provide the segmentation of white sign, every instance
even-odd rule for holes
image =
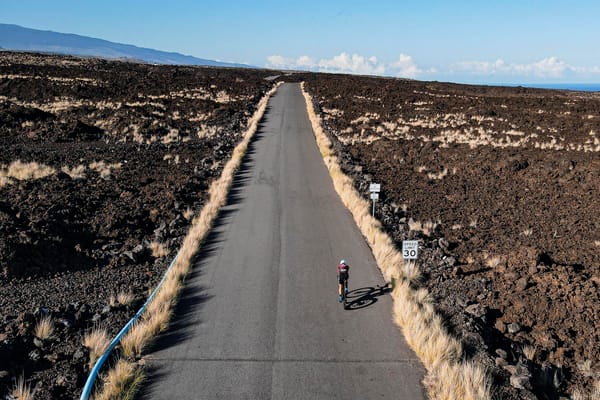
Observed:
[[[371,183],[369,187],[369,191],[372,192],[380,192],[380,186],[382,185],[375,183]]]
[[[370,194],[370,199],[374,200],[378,200],[379,198],[379,193],[378,193],[375,192]]]
[[[402,255],[403,259],[408,260],[413,260],[417,259],[418,255],[418,241],[414,240],[406,240],[402,242]]]

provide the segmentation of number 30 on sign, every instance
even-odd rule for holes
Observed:
[[[408,260],[413,260],[417,259],[418,255],[418,241],[414,240],[406,240],[402,242],[402,255],[403,259]]]

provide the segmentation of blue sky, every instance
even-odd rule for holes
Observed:
[[[113,0],[93,1],[0,0],[0,22],[66,33],[73,33],[167,51],[174,51],[203,58],[245,63],[262,67],[285,68],[409,77],[418,79],[476,83],[600,83],[600,23],[600,2],[587,0],[575,2],[551,0],[459,1],[359,1],[355,0],[286,2],[282,1],[139,1]]]

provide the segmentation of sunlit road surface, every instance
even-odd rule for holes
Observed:
[[[385,284],[365,241],[336,194],[315,142],[299,85],[285,83],[271,99],[267,112],[233,188],[230,198],[189,277],[170,330],[159,339],[153,351],[146,359],[148,378],[137,398],[145,399],[425,399],[421,381],[425,371],[414,354],[406,345],[399,330],[392,322],[391,297],[381,286]],[[349,288],[350,310],[344,310],[337,298],[336,265],[342,257],[351,265]]]

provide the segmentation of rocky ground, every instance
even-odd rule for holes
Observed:
[[[467,356],[487,365],[493,375],[496,399],[556,399],[591,390],[600,373],[600,202],[600,94],[515,88],[502,88],[332,75],[304,75],[309,92],[313,95],[327,130],[335,142],[347,173],[355,177],[356,187],[368,198],[368,184],[375,181],[383,186],[377,215],[399,246],[404,239],[421,239],[421,266],[423,283],[435,297],[438,311],[447,318],[449,330],[463,341]]]
[[[129,320],[156,284],[176,252],[193,216],[208,198],[207,189],[230,156],[259,100],[273,84],[267,71],[164,66],[20,53],[0,52],[0,240],[0,399],[9,394],[20,376],[36,391],[36,399],[78,398],[89,369],[89,352],[82,342],[85,333],[97,326],[106,327],[112,336]],[[35,331],[43,317],[51,317],[50,334]]]

